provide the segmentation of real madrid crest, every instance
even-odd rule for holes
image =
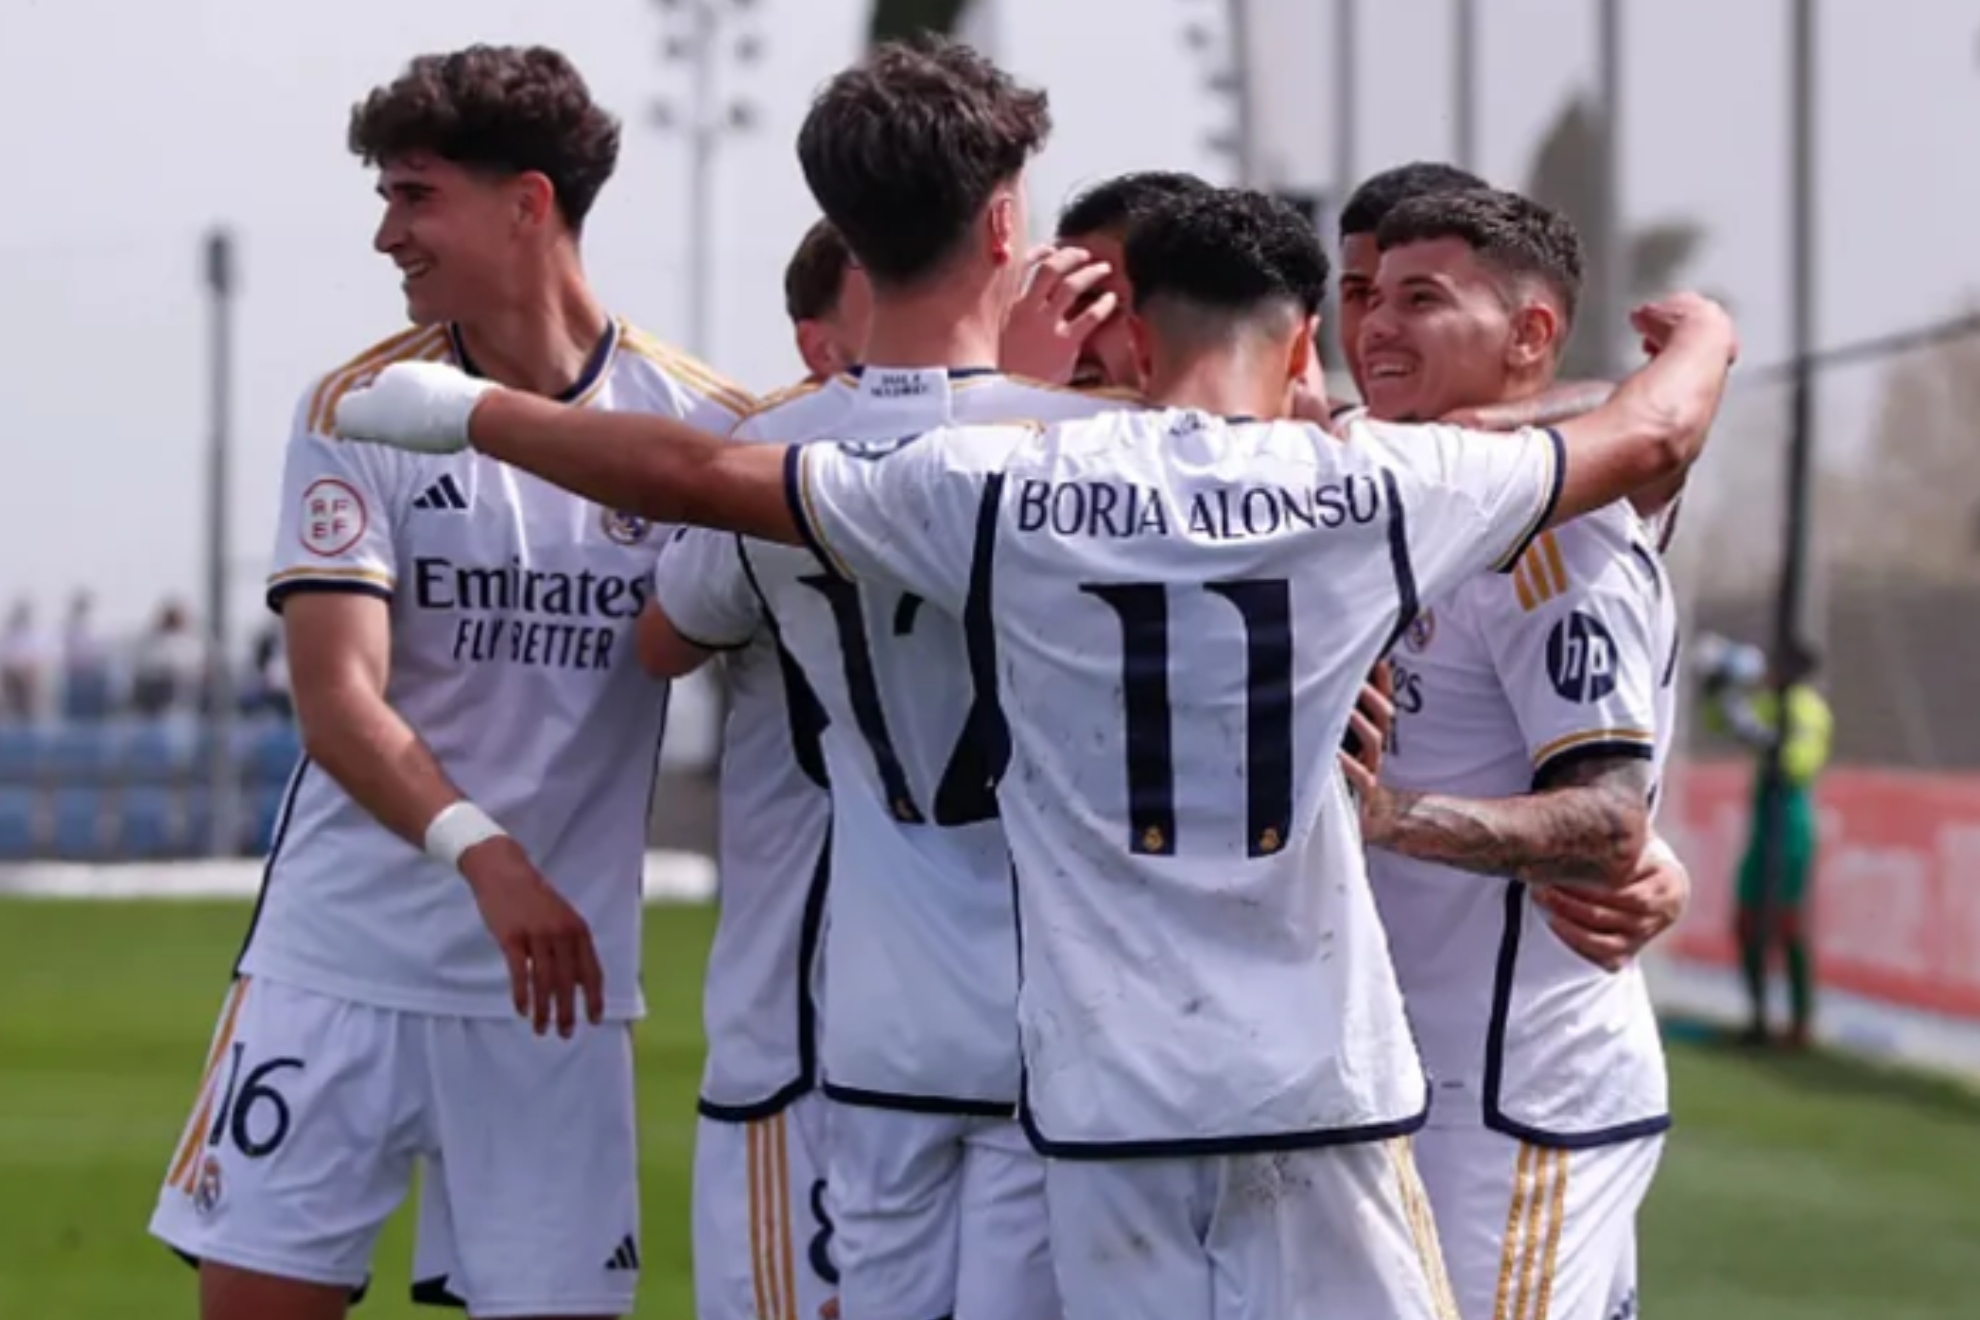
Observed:
[[[601,511],[601,523],[604,534],[615,543],[628,547],[637,545],[643,541],[652,529],[652,523],[645,518],[612,510],[606,509]]]
[[[1436,625],[1434,613],[1428,609],[1423,609],[1410,622],[1405,634],[1405,641],[1411,652],[1422,653],[1428,649],[1435,637]]]
[[[221,1166],[216,1156],[208,1156],[203,1163],[193,1194],[194,1206],[201,1216],[210,1216],[217,1208],[222,1196],[223,1188]]]

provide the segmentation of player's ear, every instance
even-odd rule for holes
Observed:
[[[798,351],[808,373],[819,380],[825,380],[836,374],[845,364],[839,362],[834,338],[826,325],[816,319],[805,319],[795,323],[795,334]]]
[[[1532,371],[1553,360],[1559,352],[1566,329],[1565,322],[1556,308],[1546,301],[1536,299],[1523,302],[1513,315],[1512,326],[1513,333],[1508,346],[1509,366],[1518,371]]]
[[[1013,264],[1018,259],[1023,241],[1023,219],[1017,195],[1013,188],[1006,187],[998,190],[992,197],[986,212],[987,238],[990,257],[994,265],[1001,267]]]
[[[555,188],[546,175],[535,171],[524,171],[514,180],[518,222],[525,228],[539,229],[556,218]]]
[[[1126,324],[1135,367],[1138,375],[1145,388],[1152,375],[1153,357],[1153,338],[1146,319],[1131,310],[1126,315]]]
[[[1288,383],[1300,382],[1316,364],[1317,346],[1320,318],[1316,315],[1301,321],[1289,342],[1286,368]]]

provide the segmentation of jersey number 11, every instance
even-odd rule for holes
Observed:
[[[1175,855],[1176,846],[1174,746],[1169,691],[1169,585],[1142,583],[1087,583],[1079,590],[1108,604],[1119,618],[1123,643],[1122,677],[1126,720],[1125,742],[1130,852],[1145,855]],[[1231,603],[1240,618],[1245,633],[1247,852],[1250,857],[1271,856],[1284,848],[1293,810],[1292,643],[1289,582],[1255,579],[1204,583],[1202,589]]]

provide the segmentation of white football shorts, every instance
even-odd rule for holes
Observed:
[[[1013,1119],[914,1113],[831,1101],[828,1202],[837,1227],[842,1313],[850,1320],[929,1320],[956,1315],[974,1320],[1035,1320],[1061,1312],[1048,1247],[1043,1162]]]
[[[821,1094],[812,1091],[768,1117],[742,1122],[720,1121],[703,1116],[698,1122],[693,1171],[693,1249],[696,1320],[825,1320],[829,1302],[837,1295],[835,1223],[827,1200],[826,1170],[830,1108]]]
[[[149,1229],[184,1256],[275,1276],[357,1289],[367,1283],[376,1236],[421,1171],[422,1195],[415,1263],[415,1299],[469,1305],[476,1317],[623,1316],[632,1309],[639,1268],[637,1155],[630,1030],[623,1024],[581,1026],[571,1040],[536,1035],[524,1020],[452,1018],[378,1008],[244,976],[226,997],[191,1117],[169,1167]]]
[[[1635,1219],[1654,1178],[1664,1144],[1661,1134],[1588,1149],[1542,1148],[1476,1125],[1428,1128],[1417,1137],[1419,1159],[1463,1320],[1629,1320],[1639,1312]]]
[[[1413,1166],[1408,1138],[1398,1139],[1278,1152],[1196,1157],[1052,1161],[1046,1170],[1054,1258],[1069,1320],[1341,1320],[1455,1320],[1428,1200]]]

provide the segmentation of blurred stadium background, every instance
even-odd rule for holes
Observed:
[[[1968,258],[1911,319],[1854,326],[1822,315],[1826,291],[1872,284],[1918,224],[1916,178],[1934,175],[1926,200],[1971,215],[1980,177],[1893,133],[1885,173],[1838,178],[1863,147],[1825,148],[1825,131],[1866,94],[1852,61],[1891,73],[1953,49],[1970,82],[1980,6],[1945,1],[1899,12],[1861,0],[1746,5],[1745,49],[1725,51],[1714,5],[1639,6],[1599,0],[831,0],[846,11],[845,51],[795,63],[808,87],[875,32],[955,28],[1061,94],[1061,79],[1134,79],[1097,54],[1125,22],[1160,28],[1200,110],[1200,141],[1079,140],[1079,177],[1162,163],[1283,191],[1329,226],[1344,182],[1410,157],[1454,158],[1569,210],[1588,236],[1592,283],[1584,325],[1616,325],[1631,299],[1678,284],[1735,283],[1720,247],[1778,268],[1729,295],[1751,338],[1713,450],[1693,483],[1670,557],[1693,637],[1710,631],[1769,646],[1787,619],[1819,646],[1838,739],[1821,791],[1823,846],[1815,891],[1822,1050],[1800,1057],[1732,1050],[1718,1032],[1739,1015],[1730,941],[1730,877],[1748,826],[1750,758],[1686,724],[1662,816],[1698,885],[1691,911],[1653,960],[1672,1045],[1677,1126],[1648,1213],[1643,1246],[1647,1304],[1660,1317],[1947,1317],[1973,1315],[1971,1274],[1980,1253],[1980,1102],[1980,788],[1980,338],[1968,307],[1980,269]],[[234,398],[258,393],[259,345],[234,331],[241,235],[218,229],[198,246],[205,282],[207,434],[180,437],[202,474],[172,497],[205,532],[202,560],[146,620],[101,620],[89,585],[33,555],[10,555],[0,585],[11,605],[0,641],[0,1309],[0,1316],[192,1315],[191,1280],[141,1233],[163,1158],[176,1131],[297,751],[278,630],[257,611],[260,543],[229,532],[273,493],[230,474],[269,471],[263,438],[235,445]],[[655,1015],[641,1031],[649,1260],[642,1316],[689,1314],[686,1185],[700,1047],[698,979],[709,930],[719,683],[702,679],[677,692],[653,823],[648,984]],[[730,139],[784,129],[802,108],[768,116],[736,89],[810,0],[624,0],[619,17],[659,52],[652,105],[625,108],[632,129],[682,149],[684,256],[665,265],[653,328],[725,364],[714,272],[746,263],[767,291],[782,260],[767,244],[728,254],[708,181]],[[1732,199],[1762,219],[1636,214],[1631,142],[1704,78],[1764,65],[1739,116],[1764,122],[1771,142]],[[498,34],[457,13],[403,50],[387,40],[378,77],[416,49],[486,38],[546,40],[588,62],[565,7],[508,3]],[[1559,19],[1579,71],[1537,111],[1514,42]],[[1438,102],[1405,152],[1372,150],[1401,88]],[[399,1224],[362,1315],[402,1315],[407,1225]],[[1841,195],[1868,189],[1889,200],[1888,227],[1843,233],[1822,225]],[[1621,337],[1584,333],[1570,375],[1613,376],[1630,358]],[[0,219],[0,289],[41,258]],[[1970,89],[1942,110],[1958,142],[1975,109]],[[759,345],[743,378],[755,389],[781,384]],[[1531,133],[1493,133],[1493,116],[1516,102]],[[794,239],[811,213],[793,206],[777,228]]]

